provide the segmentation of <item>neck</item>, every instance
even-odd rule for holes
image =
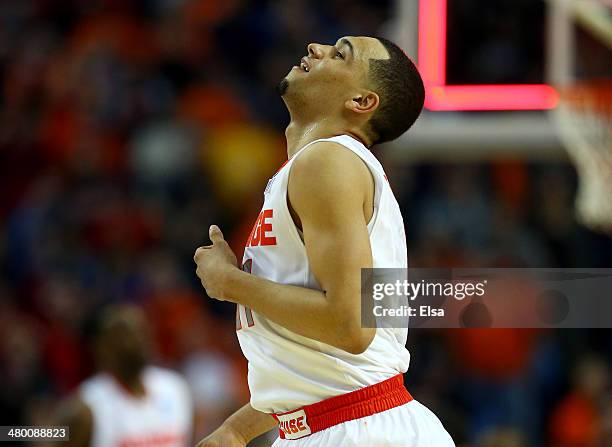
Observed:
[[[365,133],[358,128],[354,128],[337,124],[338,120],[333,121],[329,118],[325,118],[310,122],[302,122],[292,119],[285,132],[287,143],[287,150],[288,158],[290,158],[304,146],[314,141],[319,139],[342,135],[349,135],[361,142],[367,147],[370,147],[370,142]]]
[[[120,374],[111,371],[111,374],[116,381],[127,393],[136,397],[142,397],[147,393],[141,379],[141,374],[131,375]]]

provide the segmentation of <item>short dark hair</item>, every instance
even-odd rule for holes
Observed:
[[[369,59],[369,78],[380,98],[380,105],[368,122],[368,130],[374,144],[390,141],[398,137],[410,128],[420,115],[424,103],[425,91],[422,79],[415,65],[400,47],[387,39],[378,37],[378,39],[389,53],[389,59]]]

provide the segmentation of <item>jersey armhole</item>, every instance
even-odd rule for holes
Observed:
[[[358,151],[339,140],[342,136],[316,140],[308,144],[298,151],[291,159],[285,175],[283,177],[282,183],[285,193],[285,198],[283,205],[283,211],[288,218],[292,222],[293,232],[302,245],[304,245],[303,238],[303,232],[299,229],[294,220],[290,210],[289,193],[288,186],[293,162],[308,148],[315,143],[321,142],[325,141],[335,143],[345,149],[355,154],[367,168],[372,178],[374,190],[372,208],[372,215],[367,224],[368,233],[371,234],[374,228],[379,212],[383,185],[380,179],[381,175]]]

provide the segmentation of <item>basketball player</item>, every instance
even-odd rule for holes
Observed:
[[[101,372],[82,383],[75,396],[61,407],[58,425],[70,426],[70,439],[67,445],[78,447],[140,447],[144,446],[169,447],[183,447],[191,444],[193,411],[186,382],[177,374],[171,371],[147,365],[149,356],[147,328],[144,316],[138,308],[127,306],[109,307],[102,315],[96,329],[95,344]]]
[[[455,445],[435,415],[411,397],[402,382],[411,357],[405,347],[407,329],[361,328],[360,277],[362,268],[377,267],[407,268],[406,242],[400,209],[388,183],[383,168],[368,148],[402,135],[420,115],[424,100],[424,89],[418,70],[396,45],[384,39],[345,36],[332,45],[308,44],[308,54],[292,69],[278,87],[292,119],[286,130],[288,160],[269,182],[264,193],[264,205],[247,242],[241,269],[218,227],[209,228],[212,245],[196,249],[197,274],[210,297],[237,303],[237,334],[242,349],[249,362],[250,403],[234,413],[220,428],[199,443],[200,447],[239,447],[278,424],[280,437],[273,446],[316,447],[365,446],[369,447],[422,446],[449,447]]]

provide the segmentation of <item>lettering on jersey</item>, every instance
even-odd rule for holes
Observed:
[[[240,309],[241,305],[237,304],[236,307],[236,331],[238,331],[242,329],[242,324],[240,314]]]
[[[307,422],[306,414],[303,409],[289,413],[276,415],[279,423],[279,428],[284,435],[284,439],[288,439],[290,440],[302,438],[311,434],[311,430]]]
[[[244,312],[247,324],[247,327],[251,327],[255,325],[253,314],[251,309],[247,307],[241,305],[237,305],[236,310],[236,331],[242,330],[243,326],[240,309],[244,309]]]
[[[242,325],[240,308],[243,308],[246,318],[248,327],[252,327],[255,324],[252,312],[250,308],[241,305],[237,305],[236,310],[236,331],[241,330],[243,326]],[[241,269],[248,273],[252,273],[252,259],[248,259],[243,262]]]
[[[271,246],[276,245],[276,238],[273,234],[273,226],[272,222],[273,214],[273,209],[266,209],[261,211],[255,223],[247,241],[246,247],[263,246]]]

